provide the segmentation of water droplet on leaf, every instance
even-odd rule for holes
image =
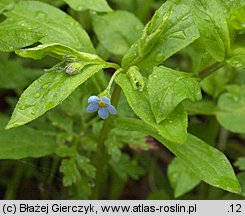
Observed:
[[[184,31],[181,31],[174,33],[172,37],[179,39],[185,39],[186,37],[185,32]]]
[[[163,57],[163,53],[162,52],[158,52],[155,57],[155,60],[158,64],[159,63],[162,61]]]
[[[143,86],[139,86],[139,91],[142,92],[143,90]]]
[[[45,89],[49,87],[49,84],[44,84],[42,87],[42,89]]]
[[[42,95],[40,93],[36,93],[34,96],[36,98],[38,98]]]
[[[191,39],[192,41],[196,40],[196,37],[193,36]]]
[[[25,104],[24,106],[23,104],[21,107],[20,105],[20,110],[25,110],[26,108]]]
[[[189,18],[189,14],[185,16],[182,18],[182,22],[183,21]]]
[[[43,19],[47,17],[47,14],[44,12],[40,10],[35,13],[36,17],[36,18],[41,19]]]

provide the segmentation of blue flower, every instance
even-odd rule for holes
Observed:
[[[87,112],[94,112],[98,111],[98,115],[103,119],[104,119],[108,118],[109,114],[109,113],[114,115],[118,112],[117,111],[113,105],[111,105],[110,99],[104,96],[103,96],[100,98],[96,96],[92,96],[88,98],[88,103],[90,103],[87,109]]]

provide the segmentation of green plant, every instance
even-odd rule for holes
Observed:
[[[4,0],[0,5],[3,20],[0,24],[0,46],[1,54],[0,65],[6,73],[1,73],[0,89],[13,89],[20,98],[6,127],[7,131],[1,128],[0,135],[0,159],[9,159],[38,158],[51,155],[46,161],[51,164],[53,175],[57,172],[57,167],[63,174],[63,183],[70,195],[63,196],[77,198],[119,198],[129,178],[138,179],[142,176],[149,175],[147,171],[152,169],[153,193],[155,186],[160,191],[154,179],[158,172],[157,161],[161,156],[147,152],[153,144],[159,142],[177,157],[168,165],[168,179],[174,190],[175,198],[185,194],[204,181],[210,185],[237,194],[241,193],[241,188],[230,162],[223,152],[233,160],[242,155],[226,150],[231,141],[229,135],[234,133],[238,140],[244,140],[245,126],[245,89],[244,85],[245,51],[244,36],[245,4],[243,0],[226,1],[222,0],[169,0],[165,2],[151,0],[148,4],[141,0],[133,1],[112,0],[108,2],[118,10],[113,10],[105,0],[90,0],[84,1],[66,0],[53,2],[56,7],[40,1],[24,1]],[[129,144],[129,150],[136,149],[146,150],[141,154],[134,153],[127,154],[124,147]],[[68,9],[69,15],[57,8],[65,2],[73,9]],[[205,193],[205,183],[200,188],[200,198],[210,198]],[[19,57],[41,60],[41,65],[36,61],[22,60],[9,52],[15,52]],[[6,114],[1,116],[1,127],[7,123]],[[22,92],[25,86],[39,75],[41,76]],[[159,7],[150,20],[149,17],[154,7]],[[165,198],[167,185],[160,197]],[[92,112],[98,111],[104,121]],[[240,159],[236,164],[243,167],[243,163]],[[135,13],[129,12],[132,7],[136,8]],[[154,137],[152,143],[145,138]],[[244,179],[241,171],[237,177]],[[46,68],[42,74],[39,67]],[[91,39],[84,29],[90,32]],[[50,177],[49,184],[54,180]],[[109,112],[114,115],[108,117]]]

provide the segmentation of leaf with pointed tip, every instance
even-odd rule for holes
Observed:
[[[184,143],[186,139],[187,129],[187,114],[184,108],[181,104],[175,108],[171,114],[165,120],[158,124],[157,124],[149,102],[147,88],[142,91],[134,90],[132,85],[127,75],[123,74],[119,74],[115,80],[120,86],[123,90],[126,96],[128,102],[131,107],[134,111],[143,121],[157,129],[163,137],[176,143]]]
[[[99,40],[104,47],[110,52],[117,55],[123,55],[136,40],[140,38],[143,29],[143,25],[139,19],[133,14],[126,11],[116,11],[103,15],[96,15],[96,14],[92,16],[92,22],[94,30]]]
[[[11,119],[6,127],[7,129],[23,125],[37,118],[43,114],[47,111],[53,108],[59,104],[64,100],[80,85],[100,70],[106,66],[104,65],[90,65],[82,70],[82,72],[76,75],[72,76],[69,75],[64,72],[63,73],[51,72],[46,73],[43,75],[28,87],[21,96],[18,102],[12,115]]]
[[[213,186],[221,188],[230,192],[236,193],[240,193],[241,190],[239,182],[238,182],[232,167],[230,163],[224,154],[215,148],[207,144],[203,141],[196,137],[188,133],[186,142],[182,145],[177,145],[164,139],[163,137],[159,135],[158,131],[152,127],[144,123],[140,120],[131,118],[118,118],[117,121],[118,128],[131,131],[137,131],[147,133],[155,138],[159,141],[165,146],[179,158],[185,162],[186,164],[196,175],[198,177],[205,182]]]
[[[187,46],[194,41],[199,37],[199,33],[195,24],[193,20],[191,11],[190,6],[183,1],[167,1],[156,11],[152,19],[146,26],[143,32],[141,39],[134,43],[128,51],[124,56],[122,62],[122,66],[127,69],[129,66],[137,64],[137,65],[143,73],[149,74],[152,71],[153,67],[158,65],[175,53]],[[142,44],[145,47],[141,53],[142,48]],[[146,43],[142,43],[143,40]]]
[[[168,178],[170,182],[172,187],[174,190],[174,194],[175,198],[179,197],[186,193],[190,191],[198,185],[201,181],[185,163],[184,161],[177,157],[171,161],[171,162],[168,167]]]
[[[0,23],[0,50],[7,51],[12,51],[32,44],[39,41],[44,44],[47,43],[59,43],[73,48],[79,50],[87,52],[94,52],[93,46],[87,34],[78,23],[71,17],[57,8],[47,4],[37,1],[21,1],[16,4],[13,10],[3,13],[7,18],[4,22]],[[10,42],[13,42],[12,46]]]
[[[149,95],[149,99],[153,113],[158,123],[166,119],[179,103],[186,99],[189,99],[193,101],[200,100],[201,98],[201,90],[200,85],[195,77],[190,73],[181,72],[161,66],[154,68],[154,72],[149,76],[148,89]]]
[[[77,11],[92,10],[100,12],[108,12],[112,11],[112,10],[108,4],[106,0],[64,0],[71,8]]]
[[[200,38],[203,42],[206,48],[206,49],[215,60],[221,62],[225,60],[226,54],[230,48],[230,39],[229,30],[227,22],[227,19],[229,16],[231,5],[229,5],[228,1],[218,0],[212,1],[200,0],[192,1],[192,10],[194,19],[197,24],[201,36]],[[234,1],[230,1],[232,5]]]

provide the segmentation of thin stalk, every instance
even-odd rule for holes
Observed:
[[[199,77],[202,79],[203,79],[208,76],[212,74],[214,72],[221,68],[225,65],[225,62],[218,62],[206,68],[199,73]]]
[[[16,199],[17,191],[18,188],[21,182],[22,176],[23,178],[23,173],[24,169],[22,164],[18,164],[15,169],[13,173],[12,179],[10,181],[7,187],[7,189],[4,196],[4,200],[15,199]]]
[[[94,162],[96,169],[97,173],[96,174],[95,186],[92,197],[95,199],[103,198],[104,192],[106,191],[106,187],[108,179],[108,155],[105,146],[105,142],[108,136],[113,124],[113,122],[115,118],[114,116],[110,116],[109,118],[105,120],[99,137],[99,141],[97,151],[94,158]],[[115,107],[117,106],[121,90],[121,88],[117,85],[116,84],[114,90],[112,94],[111,102]]]
[[[229,131],[223,128],[221,128],[220,131],[219,139],[218,141],[217,148],[223,152],[226,150],[227,143],[229,134]]]
[[[116,70],[120,69],[120,66],[118,64],[111,62],[106,62],[108,68],[112,68]]]

